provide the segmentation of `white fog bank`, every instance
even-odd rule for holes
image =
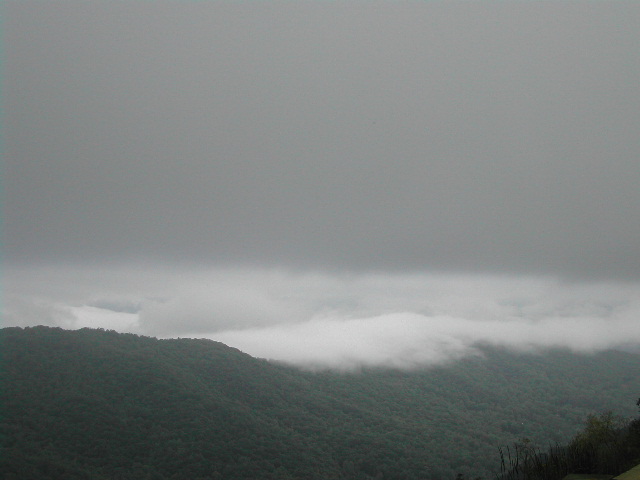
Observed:
[[[217,340],[258,357],[305,366],[339,368],[386,365],[400,368],[431,364],[476,353],[474,346],[480,343],[528,350],[553,346],[587,352],[640,344],[640,285],[635,283],[572,283],[550,278],[438,274],[339,274],[240,269],[147,269],[111,267],[98,269],[14,269],[7,277],[3,312],[4,326],[50,325],[70,329],[90,327],[161,337],[196,337]]]

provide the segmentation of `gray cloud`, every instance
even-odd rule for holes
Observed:
[[[47,272],[34,267],[10,271],[3,318],[22,326],[44,323],[65,328],[99,327],[163,337],[204,337],[224,342],[253,355],[313,368],[357,368],[362,366],[390,365],[403,368],[435,364],[478,353],[477,344],[490,344],[528,350],[556,347],[588,352],[640,344],[640,283],[566,282],[549,277],[430,274],[398,274],[394,275],[305,273],[277,270],[221,269],[141,269],[133,267],[106,268],[97,276],[92,268],[59,269]]]
[[[56,326],[73,326],[76,319],[71,309],[67,306],[61,305],[51,298],[42,299],[29,295],[23,295],[5,294],[3,299],[5,303],[3,311],[3,326],[12,326],[25,327],[37,325]]]
[[[475,354],[478,342],[526,349],[559,346],[588,351],[640,343],[640,165],[638,161],[640,130],[640,3],[634,2],[153,2],[20,1],[4,4],[4,143],[3,196],[4,325],[49,324],[66,328],[101,327],[163,337],[192,336],[218,339],[256,355],[304,365],[343,368],[380,364],[410,367]]]
[[[60,2],[19,1],[5,5],[5,258],[10,264],[140,262],[224,266],[252,265],[336,271],[404,271],[483,272],[638,280],[640,269],[640,174],[638,143],[640,125],[638,4],[633,2],[453,3],[390,3]]]

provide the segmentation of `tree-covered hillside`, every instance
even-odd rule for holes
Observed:
[[[9,479],[314,479],[453,479],[457,473],[490,478],[500,469],[498,448],[526,437],[542,447],[551,442],[564,442],[576,433],[589,413],[609,410],[627,417],[635,414],[634,402],[640,391],[640,355],[611,351],[590,356],[558,351],[524,355],[485,347],[484,356],[465,359],[448,365],[413,371],[373,369],[355,373],[307,372],[250,357],[233,348],[207,340],[182,339],[164,340],[100,330],[68,331],[45,327],[0,329],[1,446],[0,478]]]

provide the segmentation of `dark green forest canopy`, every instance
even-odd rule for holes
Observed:
[[[492,478],[499,468],[498,448],[526,437],[542,447],[554,442],[565,442],[579,430],[588,414],[607,410],[628,417],[636,414],[635,400],[640,392],[640,355],[613,351],[584,356],[559,350],[525,354],[484,347],[483,355],[432,368],[408,371],[372,369],[352,373],[308,372],[258,359],[210,340],[184,339],[161,340],[110,331],[85,329],[73,331],[44,327],[1,329],[1,478],[40,479],[54,478],[103,479],[109,478],[198,479],[453,479],[457,473]]]

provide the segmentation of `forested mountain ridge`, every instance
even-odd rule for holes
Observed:
[[[410,371],[375,369],[354,373],[306,372],[254,358],[222,344],[207,340],[183,339],[164,340],[100,330],[68,331],[45,327],[0,329],[1,447],[0,478],[167,479],[451,479],[456,475],[492,477],[499,467],[498,448],[526,436],[543,447],[550,442],[564,442],[578,430],[589,413],[610,410],[628,417],[635,414],[634,402],[640,391],[640,355],[618,352],[581,355],[555,350],[540,354],[520,354],[492,348],[483,348],[484,356],[464,359],[442,366]]]

